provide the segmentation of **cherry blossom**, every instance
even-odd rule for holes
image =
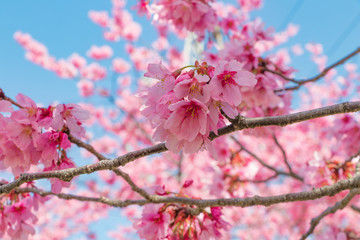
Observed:
[[[75,104],[58,104],[55,108],[54,113],[54,117],[52,123],[52,127],[57,130],[61,130],[64,126],[66,124],[70,131],[72,135],[79,137],[83,137],[85,132],[84,128],[81,125],[81,121],[86,120],[88,117],[88,112],[82,109],[79,105]]]

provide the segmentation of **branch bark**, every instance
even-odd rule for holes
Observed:
[[[142,157],[152,155],[152,154],[164,152],[168,150],[163,142],[156,145],[129,153],[111,160],[103,160],[97,163],[75,168],[39,173],[27,173],[21,174],[19,178],[16,180],[7,184],[0,186],[0,193],[7,193],[24,183],[40,179],[57,178],[64,181],[70,181],[74,177],[83,174],[88,174],[102,170],[113,170],[120,166],[124,166],[128,163]],[[212,140],[218,137],[238,130],[266,126],[284,126],[308,120],[337,114],[360,111],[360,101],[355,102],[347,102],[326,107],[287,115],[256,118],[252,118],[238,117],[236,123],[233,123],[225,127],[219,129],[218,135],[211,133],[209,137]]]
[[[170,197],[155,195],[151,195],[152,200],[127,200],[123,201],[106,199],[105,197],[95,198],[84,197],[68,194],[57,194],[49,192],[42,192],[43,196],[52,195],[65,199],[77,199],[81,201],[86,201],[99,202],[116,207],[125,207],[131,205],[142,205],[154,203],[174,203],[197,206],[199,208],[214,207],[235,206],[244,208],[254,206],[266,206],[266,207],[277,204],[291,202],[315,200],[327,196],[333,196],[341,191],[355,189],[352,194],[357,194],[360,186],[360,176],[351,179],[341,180],[330,186],[326,186],[308,191],[271,196],[264,197],[256,195],[252,197],[240,198],[202,199],[196,199],[180,197]],[[35,191],[31,191],[41,195],[41,190],[36,189]],[[16,188],[20,190],[24,188]]]

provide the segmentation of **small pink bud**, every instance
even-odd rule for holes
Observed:
[[[186,188],[192,185],[193,184],[193,180],[186,180],[184,184],[183,183],[183,188]]]

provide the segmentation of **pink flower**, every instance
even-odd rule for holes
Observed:
[[[182,100],[169,106],[169,110],[172,112],[168,119],[165,121],[164,128],[169,129],[171,133],[175,135],[179,140],[186,140],[190,142],[196,138],[198,134],[205,135],[208,133],[206,128],[207,124],[207,116],[208,110],[206,106],[201,102],[195,99],[191,100]]]
[[[92,63],[87,66],[81,69],[81,76],[88,79],[95,81],[98,81],[106,77],[106,69],[97,63]]]
[[[165,92],[170,91],[174,88],[174,85],[175,79],[172,73],[166,67],[161,64],[150,64],[149,63],[147,71],[148,70],[144,75],[146,77],[152,78],[160,80],[157,84],[150,89],[149,94],[150,96],[154,95],[159,96],[159,95],[163,95]]]
[[[217,23],[217,18],[216,14],[214,10],[207,2],[199,0],[179,0],[175,1],[169,0],[161,0],[152,5],[152,9],[156,12],[157,16],[154,18],[161,22],[169,22],[173,24],[178,30],[186,29],[197,33],[201,36],[203,36],[206,29],[212,31]]]
[[[210,86],[213,99],[223,101],[233,106],[237,106],[241,103],[242,99],[241,92],[241,87],[251,87],[255,86],[256,82],[255,76],[251,73],[242,69],[242,64],[234,60],[230,61],[231,62],[222,61],[215,67],[214,76],[210,82]]]
[[[4,213],[6,216],[6,220],[8,223],[9,229],[8,227],[7,234],[13,239],[27,239],[29,234],[31,235],[35,235],[35,229],[31,226],[37,221],[37,217],[31,212],[31,209],[33,201],[28,198],[24,199],[9,206],[4,206]]]
[[[81,126],[81,122],[87,119],[88,119],[89,115],[87,111],[83,110],[79,105],[75,104],[58,104],[56,107],[54,112],[55,112],[52,124],[52,127],[56,130],[60,131],[65,124],[69,129],[71,134],[75,136],[80,138],[85,136],[85,131],[83,127]]]
[[[1,100],[0,101],[0,112],[12,112],[13,110],[12,105],[9,101]]]
[[[149,0],[139,0],[136,5],[132,7],[132,9],[136,9],[138,14],[141,16],[145,14],[148,15],[149,15]]]
[[[158,51],[161,51],[167,49],[169,47],[169,43],[167,39],[168,38],[163,37],[159,37],[157,40],[152,43],[152,47]]]
[[[318,56],[319,55],[323,53],[323,48],[322,44],[318,43],[307,43],[305,46],[305,47],[308,51],[314,55]]]
[[[62,59],[60,59],[57,63],[55,71],[58,76],[62,78],[73,78],[78,75],[78,71],[76,67],[70,62],[66,60]]]
[[[247,11],[247,12],[257,8],[260,8],[262,5],[262,0],[238,0],[238,1],[241,6],[241,8],[243,11]]]
[[[122,34],[123,38],[129,41],[134,41],[138,40],[139,36],[141,35],[142,29],[141,25],[136,22],[130,22],[129,24],[128,22],[122,30]]]
[[[45,166],[46,167],[50,167],[53,162],[57,161],[59,157],[59,153],[58,150],[67,149],[71,147],[71,143],[68,139],[68,135],[62,132],[50,131],[52,132],[46,132],[42,134],[41,134],[36,143],[36,149],[42,152],[41,153],[42,162]]]
[[[79,88],[79,94],[84,97],[89,97],[93,95],[94,95],[94,83],[91,81],[85,79],[81,79],[77,84],[78,90]]]
[[[111,47],[106,45],[102,46],[97,46],[93,45],[87,53],[88,56],[97,60],[100,60],[112,57],[113,53],[113,51]]]
[[[201,240],[214,239],[225,239],[224,236],[224,232],[228,230],[230,228],[230,224],[222,219],[221,216],[222,215],[220,207],[211,207],[211,214],[210,216],[206,214],[205,213],[204,219],[201,226],[201,232],[199,238]]]
[[[142,214],[142,218],[138,220],[138,221],[134,223],[134,227],[141,238],[149,240],[165,239],[169,234],[170,215],[166,211],[162,211],[158,204],[149,204],[144,207]]]
[[[73,64],[75,68],[80,69],[86,66],[86,59],[82,57],[76,53],[73,53],[68,59],[68,61],[72,63]]]
[[[115,58],[114,60],[113,58],[112,67],[113,71],[117,73],[124,73],[128,72],[131,66],[130,65],[128,62],[121,58]]]
[[[53,163],[51,166],[44,168],[44,172],[49,171],[53,171],[71,168],[73,168],[76,166],[75,165],[72,160],[65,157],[62,158],[62,159],[57,162],[53,162]],[[62,188],[66,188],[70,187],[71,183],[72,182],[68,182],[60,180],[56,178],[51,178],[50,180],[52,193],[53,192],[56,193],[60,193]]]
[[[177,98],[181,99],[187,96],[188,96],[189,99],[196,99],[204,103],[208,102],[210,98],[210,94],[209,85],[207,84],[210,80],[209,76],[205,75],[201,75],[195,74],[194,76],[194,72],[188,72],[181,74],[176,80],[177,83],[174,89],[174,92]]]
[[[89,11],[88,15],[91,20],[95,23],[103,27],[106,27],[108,25],[109,21],[109,17],[107,12],[105,11]]]

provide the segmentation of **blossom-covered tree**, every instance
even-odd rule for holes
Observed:
[[[80,233],[85,239],[103,239],[88,225],[103,218],[113,211],[127,219],[114,224],[114,230],[107,234],[112,239],[303,239],[311,235],[315,239],[360,239],[358,224],[360,217],[360,125],[358,96],[360,75],[351,59],[360,52],[360,47],[329,65],[321,44],[313,43],[292,46],[292,54],[301,55],[306,49],[310,54],[320,73],[311,78],[294,79],[295,68],[289,65],[290,51],[280,46],[298,32],[297,26],[290,24],[284,32],[277,33],[257,18],[250,18],[250,12],[262,6],[261,0],[237,0],[232,4],[211,0],[177,0],[129,1],[132,11],[124,0],[113,0],[111,11],[89,11],[89,18],[103,30],[103,37],[110,42],[126,42],[124,49],[128,56],[117,56],[109,45],[92,45],[85,53],[74,53],[64,60],[51,55],[46,46],[27,33],[17,31],[13,38],[25,49],[25,58],[64,79],[72,79],[84,101],[80,103],[64,103],[54,102],[44,106],[35,102],[36,96],[26,96],[21,93],[9,97],[3,87],[0,91],[0,178],[0,239],[66,239]],[[133,13],[149,19],[159,37],[150,45],[140,45],[142,26],[134,20]],[[185,46],[171,45],[169,38],[178,38]],[[345,66],[345,74],[338,74],[336,67]],[[80,159],[75,159],[76,148],[81,154]],[[103,98],[104,107],[94,100]],[[111,60],[105,67],[105,59]]]

